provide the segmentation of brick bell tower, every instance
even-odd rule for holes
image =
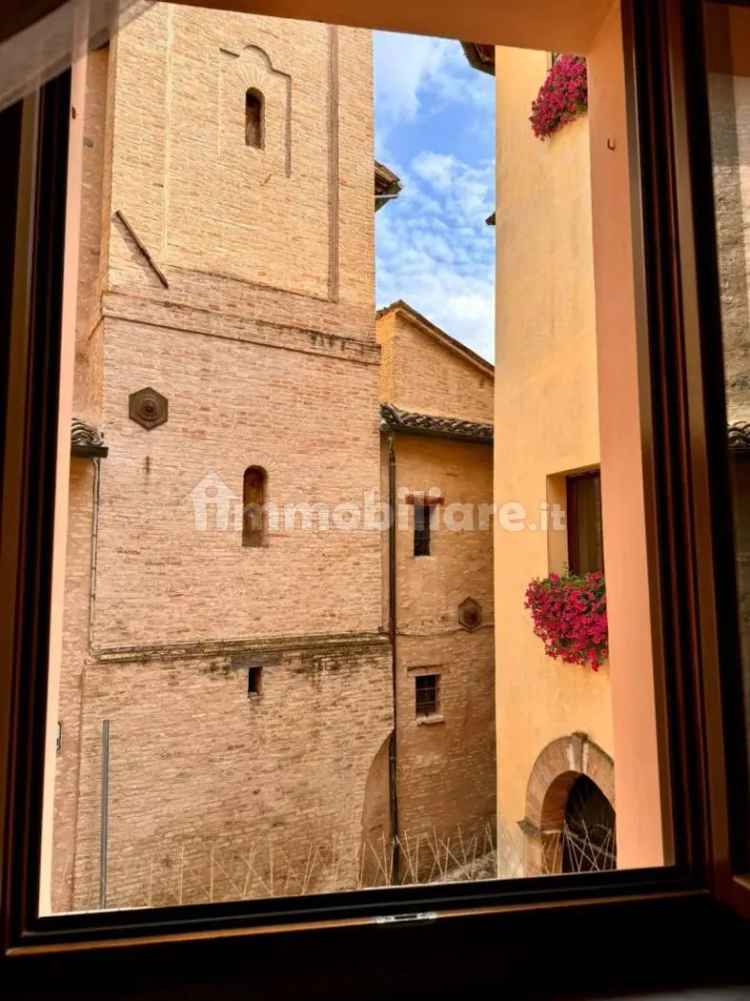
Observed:
[[[337,516],[379,489],[378,364],[373,302],[373,126],[370,32],[159,3],[149,7],[88,58],[80,300],[77,330],[75,415],[101,432],[108,454],[73,451],[55,801],[53,910],[139,906],[278,893],[306,892],[358,886],[363,833],[388,836],[387,743],[393,725],[390,651],[382,620],[382,568],[379,532]]]

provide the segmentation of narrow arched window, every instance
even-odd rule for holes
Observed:
[[[246,468],[243,479],[243,520],[242,543],[244,547],[259,547],[265,545],[265,537],[266,519],[264,510],[267,478],[266,471],[257,465]]]
[[[263,148],[264,144],[264,98],[262,93],[253,87],[246,91],[245,112],[245,133],[246,145],[255,148]]]

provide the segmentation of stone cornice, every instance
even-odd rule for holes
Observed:
[[[246,665],[249,657],[259,663],[292,653],[303,653],[321,656],[346,650],[353,652],[373,648],[388,647],[389,639],[385,633],[360,633],[356,634],[314,634],[231,640],[213,640],[145,645],[140,645],[93,649],[92,654],[99,662],[120,663],[154,661],[171,661],[187,659],[228,658],[234,668]]]
[[[102,313],[105,320],[117,320],[175,330],[183,333],[217,337],[222,339],[257,344],[277,349],[324,356],[369,365],[378,365],[380,361],[380,348],[375,342],[296,326],[288,326],[257,319],[247,319],[236,315],[201,309],[182,304],[143,298],[121,293],[108,293],[103,296]]]

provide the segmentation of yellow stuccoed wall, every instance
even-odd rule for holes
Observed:
[[[546,52],[499,47],[496,51],[498,161],[497,254],[497,315],[494,490],[496,504],[519,503],[529,512],[523,531],[507,531],[500,520],[495,531],[496,692],[499,866],[501,875],[521,873],[524,866],[524,838],[518,823],[525,816],[527,783],[536,758],[550,741],[581,731],[612,756],[613,752],[609,667],[594,671],[546,658],[541,641],[533,635],[530,614],[524,607],[524,590],[531,579],[560,568],[560,537],[539,529],[541,504],[551,498],[548,477],[599,463],[595,313],[588,120],[583,116],[543,143],[534,137],[529,122],[530,107],[550,63]]]

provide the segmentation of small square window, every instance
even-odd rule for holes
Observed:
[[[260,696],[261,692],[262,672],[262,667],[257,666],[248,668],[248,697],[255,697]]]
[[[416,711],[416,718],[437,714],[438,710],[438,674],[432,674],[430,675],[421,675],[415,677]]]

